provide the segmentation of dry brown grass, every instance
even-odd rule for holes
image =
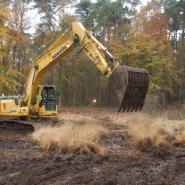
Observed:
[[[92,116],[90,115],[87,116],[86,114],[86,116],[78,114],[72,114],[68,113],[66,114],[62,114],[58,116],[58,119],[65,122],[66,124],[66,122],[68,123],[72,123],[76,122],[74,123],[78,122],[76,123],[80,122],[83,123],[81,122],[95,123],[93,122],[97,123],[99,121]]]
[[[136,148],[140,151],[145,151],[152,146],[161,147],[171,147],[176,143],[185,145],[185,120],[169,120],[169,115],[160,113],[150,115],[139,112],[119,114],[117,113],[106,113],[104,114],[99,115],[93,114],[89,114],[86,116],[79,114],[62,114],[59,118],[63,124],[59,126],[55,127],[48,126],[41,128],[37,131],[31,135],[32,139],[40,144],[40,146],[46,149],[54,148],[56,151],[64,153],[70,152],[83,153],[94,153],[103,154],[104,151],[99,144],[100,139],[108,134],[108,130],[101,126],[100,124],[115,124],[125,126],[125,131],[122,137],[124,139],[130,136]]]
[[[176,137],[176,143],[184,145],[185,143],[185,128],[182,129],[184,130],[180,130]]]
[[[124,125],[126,128],[128,133],[131,137],[136,148],[141,151],[145,151],[146,150],[152,146],[156,146],[169,147],[175,143],[173,142],[184,143],[185,143],[185,120],[169,120],[165,114],[163,116],[159,115],[151,116],[147,114],[141,113],[128,113],[124,115],[119,115],[118,117],[112,116],[111,118],[114,124]]]
[[[56,127],[47,126],[39,129],[33,133],[31,135],[32,140],[38,142],[41,147],[45,149],[49,149],[53,148],[58,152],[64,153],[73,152],[82,154],[83,153],[93,153],[102,154],[105,152],[104,151],[99,144],[100,139],[108,134],[108,130],[100,125],[96,124],[88,124],[83,125],[68,124],[64,124]]]

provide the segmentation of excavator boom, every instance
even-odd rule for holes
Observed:
[[[141,110],[145,99],[149,84],[149,77],[148,73],[145,69],[133,68],[125,66],[120,66],[119,60],[110,53],[91,33],[87,31],[81,23],[77,22],[73,22],[70,29],[59,37],[57,41],[48,49],[40,56],[33,61],[25,86],[25,97],[16,97],[12,96],[0,97],[0,115],[11,116],[15,116],[24,118],[27,117],[32,117],[53,116],[57,114],[57,91],[55,87],[51,85],[40,85],[42,79],[46,71],[48,70],[68,54],[72,52],[74,55],[78,55],[82,52],[85,52],[89,58],[101,72],[105,75],[109,82],[114,84],[116,88],[119,101],[119,107],[118,112],[123,111],[134,111]],[[109,61],[106,59],[109,58]]]

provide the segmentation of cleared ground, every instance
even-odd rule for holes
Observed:
[[[165,122],[164,126],[169,122],[176,127],[174,130],[167,129],[166,134],[162,128],[160,134],[159,140],[164,135],[166,140],[160,140],[162,143],[157,142],[156,136],[147,136],[145,140],[138,137],[134,137],[133,132],[133,128],[129,127],[128,124],[134,124],[139,120],[143,123],[143,119],[138,120],[146,114],[139,114],[139,117],[135,117],[134,113],[125,113],[121,115],[112,110],[94,109],[67,109],[59,113],[59,123],[53,123],[46,121],[37,120],[35,123],[37,132],[41,126],[46,126],[50,125],[54,126],[64,125],[81,126],[89,124],[97,125],[105,128],[102,136],[92,140],[102,149],[95,150],[95,145],[82,145],[89,148],[86,150],[80,150],[76,143],[72,140],[75,144],[75,150],[68,149],[67,146],[64,151],[59,147],[63,145],[55,138],[56,143],[46,146],[48,147],[42,148],[40,143],[32,139],[33,129],[30,127],[21,126],[14,123],[16,120],[12,119],[11,123],[6,123],[5,119],[1,117],[0,130],[0,184],[4,185],[7,184],[31,185],[36,184],[50,185],[65,184],[74,185],[78,184],[82,185],[93,184],[104,184],[108,185],[121,184],[119,185],[142,184],[160,185],[163,184],[185,184],[185,151],[183,139],[177,143],[177,139],[174,134],[179,134],[181,128],[184,123],[182,119],[173,121],[160,118],[162,123]],[[81,131],[75,138],[79,138],[85,131]],[[47,138],[51,144],[50,135],[46,133]],[[155,140],[150,140],[147,144],[147,138],[155,138]],[[135,132],[136,136],[141,133]],[[29,119],[27,123],[32,122]],[[73,136],[69,135],[70,139]],[[57,137],[58,133],[55,131]]]

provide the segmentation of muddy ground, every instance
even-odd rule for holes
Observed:
[[[109,136],[101,141],[101,146],[105,148],[107,152],[103,156],[95,154],[85,154],[81,155],[72,153],[64,154],[57,153],[53,150],[48,151],[40,148],[38,145],[30,140],[29,135],[34,130],[29,127],[21,127],[14,124],[15,121],[12,117],[12,123],[8,124],[1,121],[0,126],[0,185],[35,185],[39,184],[46,185],[58,185],[62,184],[77,185],[88,185],[86,184],[95,185],[101,184],[110,185],[132,185],[130,184],[141,185],[149,184],[152,185],[181,185],[185,184],[185,148],[181,146],[175,146],[168,148],[159,148],[153,147],[144,152],[139,152],[133,145],[130,137],[122,138],[122,133],[125,128],[122,126],[111,124],[109,118],[102,115],[107,114],[107,111],[94,109],[92,110],[70,110],[73,114],[80,115],[85,115],[90,113],[101,122],[102,120],[102,125],[110,129],[110,133]],[[65,114],[67,111],[63,111],[59,114]]]

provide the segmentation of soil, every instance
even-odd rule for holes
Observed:
[[[41,148],[35,143],[31,141],[29,135],[34,129],[30,126],[20,125],[17,118],[13,118],[8,123],[5,118],[1,118],[0,129],[0,185],[52,185],[60,185],[64,184],[71,185],[88,185],[86,184],[97,185],[101,184],[106,185],[146,185],[181,185],[185,184],[185,148],[179,145],[168,148],[158,148],[154,147],[150,148],[144,152],[139,152],[133,145],[131,139],[126,134],[122,135],[125,129],[124,126],[111,124],[109,118],[102,115],[107,115],[107,111],[103,110],[91,109],[90,112],[94,117],[102,122],[102,125],[110,129],[110,133],[108,137],[103,139],[100,143],[107,151],[105,155],[89,154],[84,154],[82,155],[73,153],[63,154],[57,153],[53,150],[45,150]],[[70,110],[73,114],[80,115],[89,115],[89,111],[83,109],[79,110]],[[68,111],[63,111],[59,114],[64,114]]]

